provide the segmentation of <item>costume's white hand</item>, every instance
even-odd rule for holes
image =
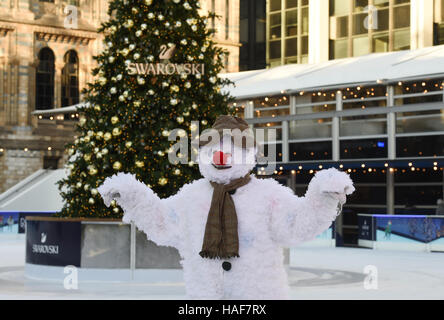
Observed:
[[[114,183],[116,176],[112,176],[105,179],[104,183],[98,188],[98,190],[102,197],[106,206],[109,207],[111,204],[112,200],[116,199],[116,200],[120,198],[121,196],[119,188],[118,188],[116,183]]]
[[[318,176],[323,177],[324,180],[321,186],[321,192],[331,197],[336,200],[342,205],[346,202],[346,196],[352,194],[355,190],[353,183],[348,174],[344,172],[339,171],[335,169],[329,169],[318,172]]]

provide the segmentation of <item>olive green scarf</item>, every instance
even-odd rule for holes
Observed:
[[[211,258],[228,259],[234,257],[239,257],[238,222],[235,206],[230,193],[238,188],[247,184],[251,179],[250,175],[232,181],[226,185],[213,182],[210,184],[214,187],[211,205],[207,220],[202,250],[199,254],[204,258]]]

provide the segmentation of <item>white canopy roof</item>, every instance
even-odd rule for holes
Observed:
[[[246,99],[258,96],[262,96],[294,91],[308,91],[321,89],[336,88],[354,85],[361,85],[385,82],[395,82],[412,79],[424,79],[439,76],[444,77],[444,45],[415,50],[373,54],[357,57],[333,60],[316,64],[298,64],[286,65],[268,69],[235,73],[221,74],[235,83],[235,87],[231,86],[227,89],[237,99]]]
[[[45,212],[60,211],[63,206],[63,200],[60,194],[56,182],[66,177],[65,169],[51,170],[45,170],[41,169],[0,195],[0,211],[17,211],[24,212],[28,211],[39,212]]]

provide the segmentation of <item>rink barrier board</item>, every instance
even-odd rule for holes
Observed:
[[[175,248],[159,246],[148,240],[145,234],[135,228],[135,224],[125,224],[120,220],[110,219],[61,218],[49,217],[28,217],[26,224],[26,262],[25,275],[35,279],[39,273],[34,270],[41,270],[41,277],[48,279],[58,279],[65,266],[75,266],[85,279],[103,279],[103,281],[113,281],[117,279],[124,281],[147,278],[151,282],[150,276],[157,270],[181,270],[179,253]]]
[[[359,233],[358,246],[380,250],[392,250],[411,251],[430,252],[434,251],[439,252],[444,252],[444,216],[412,215],[380,215],[358,214]]]
[[[23,234],[27,231],[25,229],[26,227],[26,217],[34,217],[38,216],[47,217],[54,215],[56,211],[41,212],[27,211],[0,211],[0,217],[4,217],[3,218],[0,223],[0,233],[16,233]],[[10,228],[7,224],[7,220],[10,215],[13,220],[13,224]]]

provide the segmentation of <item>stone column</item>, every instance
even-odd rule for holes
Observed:
[[[8,116],[7,114],[9,125],[18,125],[18,97],[17,93],[18,89],[18,70],[19,62],[15,57],[11,57],[8,62],[8,73],[9,77],[8,82],[8,89],[9,93],[8,98],[9,105]]]
[[[30,114],[28,97],[29,89],[29,61],[22,58],[20,58],[17,67],[17,96],[16,101],[17,105],[18,123],[19,126],[26,126],[30,124],[29,121]]]
[[[5,115],[5,100],[4,83],[5,85],[4,76],[5,72],[4,65],[4,58],[0,56],[0,126],[5,126],[6,122]]]
[[[28,111],[30,118],[30,124],[34,127],[38,126],[37,125],[37,117],[33,116],[31,116],[31,111],[32,113],[35,109],[36,103],[36,73],[39,62],[37,59],[29,62],[28,71],[29,76],[28,103]]]
[[[54,86],[54,109],[59,108],[61,107],[62,103],[62,93],[61,89],[62,83],[62,70],[64,66],[63,62],[59,61],[55,63],[55,67]]]

